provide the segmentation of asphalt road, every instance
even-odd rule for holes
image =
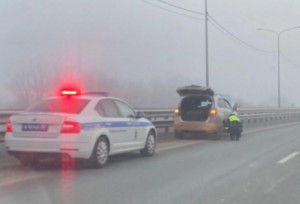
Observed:
[[[237,204],[251,204],[255,203],[278,204],[291,204],[300,203],[300,176],[299,172],[300,166],[300,124],[267,130],[250,132],[242,136],[240,141],[225,140],[221,141],[203,140],[193,136],[182,140],[176,140],[166,137],[159,143],[157,155],[145,159],[137,153],[132,153],[111,157],[108,165],[101,169],[90,169],[83,166],[73,167],[69,165],[61,166],[52,162],[47,162],[37,169],[22,167],[19,163],[12,159],[1,160],[0,171],[0,204],[17,203],[33,204],[62,203],[67,204],[98,203],[108,204],[113,203],[132,204],[151,203],[160,204],[175,203],[216,204],[220,203]]]

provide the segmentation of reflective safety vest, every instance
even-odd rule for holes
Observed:
[[[230,122],[237,121],[241,122],[240,121],[240,120],[238,116],[234,115],[230,115],[229,118],[228,118]]]

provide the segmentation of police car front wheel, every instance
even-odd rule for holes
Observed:
[[[155,153],[156,145],[155,133],[152,130],[148,135],[145,145],[144,149],[140,151],[141,155],[146,156],[151,156]]]
[[[93,152],[93,153],[90,159],[90,164],[91,162],[92,167],[99,168],[105,166],[108,160],[108,155],[109,149],[107,140],[103,137],[99,138],[95,145]]]

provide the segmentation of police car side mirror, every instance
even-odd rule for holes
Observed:
[[[137,112],[136,114],[136,118],[139,119],[140,118],[144,118],[145,117],[144,113],[140,112]]]

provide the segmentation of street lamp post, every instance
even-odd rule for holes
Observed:
[[[286,29],[285,29],[279,32],[273,30],[261,28],[259,28],[256,30],[262,31],[271,32],[275,34],[276,34],[277,38],[277,44],[278,48],[277,49],[278,71],[278,108],[281,108],[281,97],[280,88],[281,90],[280,83],[280,38],[282,33],[293,30],[299,28],[300,28],[300,26],[296,26],[298,27],[294,27]]]
[[[206,87],[209,87],[209,65],[208,50],[208,19],[207,4],[207,0],[205,0],[205,45],[206,61],[205,59],[206,63]]]

